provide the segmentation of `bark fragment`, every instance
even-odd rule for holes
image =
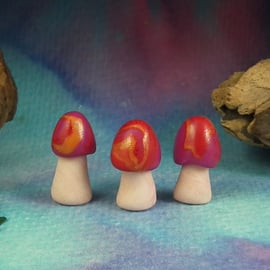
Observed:
[[[235,137],[242,141],[255,146],[270,147],[270,59],[266,59],[259,62],[244,72],[236,72],[230,76],[227,80],[221,83],[218,88],[214,89],[211,96],[213,106],[221,116],[221,124],[225,130]]]
[[[11,74],[4,60],[3,54],[0,50],[0,128],[7,122],[12,120],[15,114],[17,105],[17,89]]]

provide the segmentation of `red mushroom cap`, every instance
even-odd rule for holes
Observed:
[[[131,120],[126,123],[120,128],[115,137],[112,145],[111,154],[111,161],[114,167],[122,171],[126,171],[133,172],[153,170],[153,169],[157,168],[160,163],[161,157],[161,151],[159,141],[154,131],[150,125],[144,121],[135,119],[137,120]]]
[[[96,150],[96,144],[94,134],[90,124],[87,119],[83,114],[79,112],[73,111],[65,114],[61,117],[57,123],[53,132],[51,144],[52,149],[55,154],[62,157],[73,157],[82,156],[94,153]]]
[[[174,160],[176,164],[183,165],[197,165],[209,168],[215,167],[218,163],[221,157],[221,147],[217,132],[212,122],[207,118],[203,116],[194,116],[187,119],[182,125],[179,129],[176,136],[174,150]]]

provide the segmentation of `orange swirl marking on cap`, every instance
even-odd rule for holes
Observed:
[[[147,132],[145,132],[144,128],[139,125],[133,124],[135,125],[130,125],[126,127],[121,131],[125,132],[127,129],[130,134],[126,137],[125,137],[114,145],[114,151],[113,151],[115,158],[123,164],[124,164],[127,169],[131,171],[138,171],[143,169],[148,157],[149,153],[149,137]],[[140,138],[135,138],[137,137],[135,132],[132,132],[132,128],[137,130],[142,133],[142,147],[140,147]]]
[[[66,155],[70,154],[75,151],[77,147],[80,143],[83,137],[83,124],[81,120],[76,117],[70,115],[66,115],[62,117],[63,122],[61,124],[61,130],[57,142],[53,142],[55,149],[62,154]]]
[[[204,121],[198,121],[194,122],[187,120],[186,123],[186,130],[184,143],[184,147],[186,150],[190,150],[195,158],[199,159],[203,158],[202,157],[206,152],[210,143],[211,143],[212,138],[215,134],[216,133],[214,129],[209,127]]]

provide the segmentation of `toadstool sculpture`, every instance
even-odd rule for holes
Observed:
[[[51,144],[53,152],[58,156],[58,160],[51,189],[51,195],[53,200],[58,203],[65,205],[80,205],[89,202],[92,198],[92,191],[88,173],[87,160],[87,154],[93,154],[96,150],[96,144],[94,134],[90,124],[84,115],[79,112],[74,111],[64,114],[58,121],[53,132]]]
[[[161,150],[158,138],[150,125],[142,120],[136,119],[126,122],[118,131],[113,142],[111,152],[111,161],[114,167],[122,171],[119,188],[117,193],[116,202],[119,207],[126,210],[137,211],[147,210],[155,205],[157,199],[155,182],[152,175],[152,171],[159,166],[161,158]]]
[[[211,200],[212,196],[211,186],[209,172],[209,168],[215,167],[218,163],[221,157],[221,146],[217,132],[212,122],[207,118],[203,116],[194,116],[185,120],[179,129],[175,138],[174,153],[174,160],[176,164],[182,165],[182,167],[173,192],[173,198],[177,201],[189,204],[206,204]]]

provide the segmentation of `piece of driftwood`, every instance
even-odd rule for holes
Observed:
[[[221,124],[225,130],[235,137],[242,141],[255,146],[270,147],[270,59],[266,59],[259,62],[244,72],[236,72],[230,76],[227,80],[220,84],[217,89],[213,90],[211,97],[214,108],[221,114]]]
[[[0,50],[0,128],[7,122],[12,120],[15,114],[17,105],[17,91],[16,86],[9,70],[4,60],[4,58],[2,53]]]

